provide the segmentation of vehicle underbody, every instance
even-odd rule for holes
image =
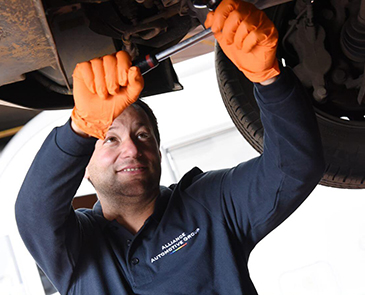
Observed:
[[[0,82],[0,99],[20,106],[37,109],[56,109],[72,107],[72,72],[76,63],[121,50],[127,51],[133,59],[151,53],[155,53],[179,42],[192,30],[202,25],[209,10],[204,5],[204,0],[198,0],[194,3],[190,0],[61,0],[13,0],[2,2],[0,37],[0,57],[1,61]],[[280,39],[278,58],[291,67],[307,89],[313,103],[319,123],[328,164],[322,183],[330,186],[350,188],[364,188],[365,174],[365,79],[364,71],[365,59],[365,0],[321,1],[300,0],[294,1],[283,0],[273,1],[257,0],[252,2],[258,7],[265,10],[278,28]],[[145,76],[146,86],[141,96],[147,96],[182,89],[170,60],[166,60],[154,70]],[[243,118],[233,119],[241,133],[258,151],[262,152],[263,127],[252,128],[241,122]],[[243,91],[250,92],[251,88],[242,82]],[[259,120],[259,111],[252,121]],[[244,102],[237,102],[239,108]],[[252,108],[256,110],[252,100]]]

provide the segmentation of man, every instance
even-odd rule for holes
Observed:
[[[69,123],[52,131],[41,148],[26,177],[16,204],[16,212],[19,231],[30,252],[61,294],[257,294],[249,275],[247,264],[250,252],[261,239],[283,221],[305,200],[322,176],[324,165],[319,134],[311,104],[300,84],[290,70],[284,68],[280,70],[275,57],[277,33],[271,21],[252,5],[238,0],[224,0],[214,12],[209,13],[205,26],[211,27],[224,52],[249,79],[255,83],[255,92],[265,129],[264,153],[260,156],[231,169],[204,173],[197,168],[192,169],[179,183],[168,188],[159,186],[160,168],[159,136],[155,119],[147,106],[137,99],[143,87],[143,80],[138,70],[132,67],[128,55],[123,52],[79,64],[74,71],[74,90],[75,106]],[[92,210],[86,209],[74,211],[71,206],[72,200],[88,166],[86,175],[95,187],[99,200]]]

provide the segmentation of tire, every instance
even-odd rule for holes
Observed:
[[[326,170],[320,184],[327,186],[339,188],[358,189],[365,188],[365,121],[348,121],[342,120],[324,112],[314,105],[315,110],[323,144],[326,163]],[[253,94],[253,85],[232,63],[225,55],[216,43],[215,62],[217,78],[222,98],[227,110],[238,130],[256,151],[262,153],[263,149],[263,144],[264,130],[260,118],[260,111]]]

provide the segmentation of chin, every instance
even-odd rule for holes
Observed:
[[[156,193],[159,189],[159,185],[154,182],[148,182],[136,180],[137,181],[131,181],[126,184],[119,187],[120,194],[126,196],[134,197],[135,196],[144,196],[148,197]]]

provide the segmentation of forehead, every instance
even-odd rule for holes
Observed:
[[[147,115],[143,109],[137,105],[131,105],[124,110],[113,122],[109,130],[113,130],[112,129],[125,127],[126,128],[145,126],[148,127],[152,127],[152,126],[149,119]]]

